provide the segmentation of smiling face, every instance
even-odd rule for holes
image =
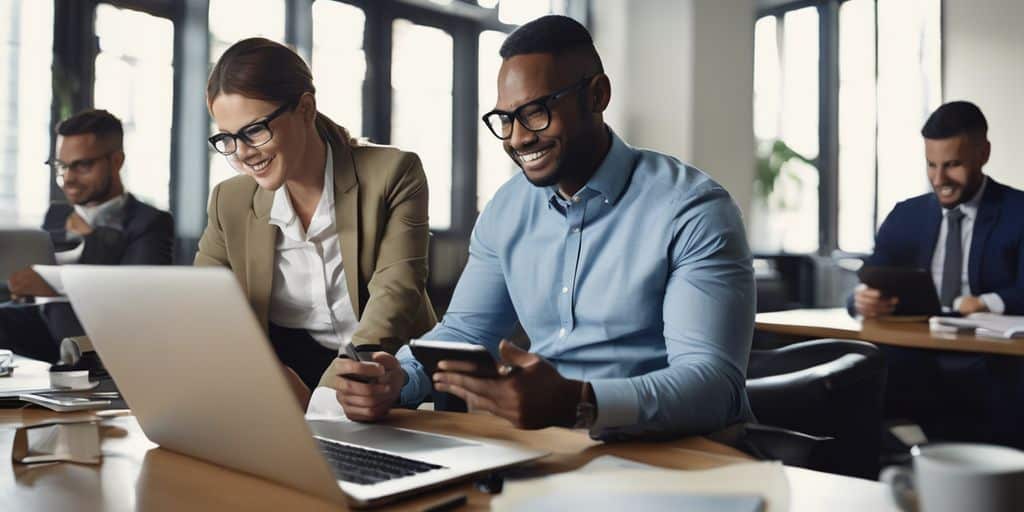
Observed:
[[[311,96],[305,94],[295,109],[284,112],[268,124],[273,135],[269,142],[254,148],[238,139],[236,152],[228,157],[229,164],[239,172],[253,177],[262,189],[274,191],[282,186],[302,163],[309,129],[304,119],[307,110],[315,111]],[[263,120],[281,105],[232,93],[218,95],[213,101],[210,109],[219,131],[223,133],[236,133],[244,127],[254,122]]]
[[[578,169],[587,167],[596,138],[595,121],[591,113],[581,111],[582,102],[580,96],[587,93],[587,87],[582,87],[578,90],[563,96],[548,104],[551,114],[550,124],[547,128],[538,132],[530,132],[516,120],[510,139],[503,141],[504,149],[523,171],[526,178],[535,186],[548,186],[556,184]],[[555,55],[537,53],[512,56],[504,61],[499,71],[496,109],[511,112],[521,105],[571,85],[583,77],[573,73],[574,66],[559,66]],[[597,126],[603,125],[598,114]]]
[[[971,137],[965,133],[957,136],[944,139],[925,139],[925,146],[928,179],[942,207],[951,208],[970,200],[980,188],[984,178],[982,168],[988,160],[990,151],[990,143],[982,136]]]
[[[93,133],[59,136],[57,146],[57,159],[68,164],[72,164],[76,167],[64,175],[62,188],[69,203],[79,205],[89,205],[102,203],[120,194],[123,190],[119,173],[124,160],[124,153],[117,149],[117,143],[108,137],[101,137]]]

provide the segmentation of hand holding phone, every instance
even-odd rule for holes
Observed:
[[[438,369],[438,363],[442,361],[454,361],[468,363],[476,370],[469,372],[463,372],[476,377],[489,378],[499,378],[498,364],[486,348],[478,344],[459,342],[415,339],[410,342],[411,352],[423,366],[428,375],[433,375]]]
[[[350,342],[343,345],[344,353],[338,356],[341,358],[347,358],[354,361],[365,362],[373,362],[373,353],[383,350],[380,344],[365,344],[357,346]],[[379,380],[374,377],[370,377],[358,374],[349,373],[341,376],[349,379],[365,383],[375,383]]]

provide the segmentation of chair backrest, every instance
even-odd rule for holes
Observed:
[[[752,351],[748,369],[747,391],[754,414],[761,423],[817,436],[835,437],[834,460],[817,469],[873,479],[877,478],[880,447],[883,398],[886,375],[885,365],[878,348],[869,343],[851,340],[823,339],[792,344],[775,350]]]

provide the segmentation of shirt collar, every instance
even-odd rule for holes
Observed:
[[[325,144],[326,148],[326,153],[324,173],[324,187],[319,202],[309,229],[309,233],[315,233],[327,226],[320,226],[318,220],[326,216],[332,222],[331,210],[334,205],[334,186],[333,159],[332,150],[329,144]],[[297,216],[285,186],[281,186],[274,194],[269,223],[278,227],[283,231],[287,232],[292,225],[299,226]]]
[[[126,199],[126,194],[122,194],[110,199],[103,203],[94,206],[74,205],[73,207],[76,213],[92,226],[97,227],[111,225],[116,227],[120,227],[121,215]]]
[[[989,179],[984,175],[982,184],[971,199],[959,205],[959,207],[966,217],[973,220],[976,216]],[[948,213],[950,209],[946,209],[944,213]]]
[[[609,151],[595,173],[577,195],[586,198],[590,195],[585,193],[585,189],[589,189],[603,196],[606,202],[615,204],[621,196],[632,173],[636,154],[635,150],[618,137],[612,129],[606,126],[611,139]],[[560,198],[557,184],[549,187],[551,193],[550,202],[555,204]]]

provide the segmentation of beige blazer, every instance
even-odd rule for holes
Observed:
[[[317,129],[333,150],[335,201],[335,217],[345,270],[346,283],[356,317],[360,322],[352,340],[357,344],[379,343],[392,354],[405,342],[426,332],[436,323],[436,317],[425,290],[428,270],[428,192],[425,174],[417,154],[390,147],[370,145],[352,145],[339,127],[322,116],[318,116]],[[250,176],[239,175],[219,184],[212,190],[208,212],[208,224],[201,239],[194,263],[198,266],[223,265],[235,273],[263,327],[267,330],[278,228],[268,222],[275,192],[261,189]]]

